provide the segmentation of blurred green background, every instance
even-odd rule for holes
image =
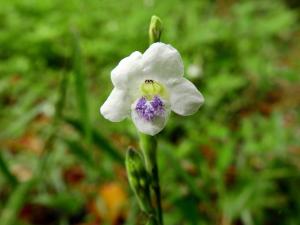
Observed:
[[[111,91],[110,72],[120,60],[136,50],[143,52],[148,46],[148,24],[153,13],[160,16],[164,24],[163,42],[172,44],[182,55],[185,65],[185,75],[201,90],[207,102],[194,116],[182,117],[173,114],[163,132],[159,134],[159,163],[165,220],[165,225],[300,225],[300,219],[300,66],[300,45],[299,0],[214,0],[168,0],[164,1],[68,0],[0,0],[0,225],[125,225],[144,224],[145,218],[139,210],[134,197],[128,186],[124,165],[124,156],[128,145],[138,147],[137,133],[130,119],[119,123],[110,123],[99,114],[99,109]]]

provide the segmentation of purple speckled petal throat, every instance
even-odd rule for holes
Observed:
[[[144,97],[140,98],[137,102],[135,109],[139,116],[147,121],[151,121],[157,117],[162,116],[163,116],[165,112],[164,105],[163,101],[157,96],[154,96],[151,101],[149,101]]]

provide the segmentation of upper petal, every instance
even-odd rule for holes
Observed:
[[[194,114],[204,102],[204,98],[202,94],[198,91],[194,84],[188,80],[184,78],[180,78],[174,82],[170,85],[169,86],[170,94],[171,110],[180,115],[186,116],[189,115]]]
[[[100,109],[100,113],[107,119],[113,122],[118,122],[124,119],[129,115],[130,115],[130,100],[127,95],[126,91],[115,88],[114,88],[109,96]]]
[[[129,56],[121,60],[117,66],[112,70],[111,75],[111,79],[114,86],[119,88],[124,89],[128,88],[134,81],[139,80],[139,76],[141,76],[142,72],[142,65],[141,58],[142,60],[142,55],[140,52],[136,51]]]
[[[177,78],[183,76],[184,72],[184,68],[182,60],[180,55],[178,51],[170,45],[159,42],[153,44],[147,49],[143,55],[143,69],[145,76],[149,76],[148,79],[163,80],[173,78]]]

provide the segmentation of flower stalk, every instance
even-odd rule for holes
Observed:
[[[151,136],[144,134],[140,133],[140,147],[142,151],[144,157],[146,170],[150,179],[150,186],[155,196],[155,201],[157,209],[156,208],[157,220],[158,220],[160,225],[163,225],[163,217],[161,199],[161,193],[160,188],[159,175],[157,161],[157,141],[155,136]]]
[[[150,186],[155,196],[157,220],[154,218],[149,218],[149,224],[155,224],[158,220],[160,225],[163,225],[163,217],[161,199],[161,193],[160,188],[159,175],[157,161],[157,141],[155,136],[151,136],[146,134],[140,133],[140,147],[142,151],[144,157],[146,170],[150,179]],[[149,37],[150,45],[158,41],[159,43],[162,32],[162,22],[160,18],[154,15],[152,16],[149,28]]]
[[[147,225],[163,225],[163,219],[161,199],[161,195],[159,179],[158,167],[157,162],[157,141],[155,136],[139,132],[140,143],[140,148],[142,153],[142,157],[136,151],[131,148],[128,149],[125,162],[129,183],[131,188],[135,194],[138,202],[141,209],[148,217]],[[150,45],[156,42],[159,42],[160,40],[162,29],[162,24],[160,19],[156,16],[152,16],[149,29],[149,37]],[[144,83],[143,90],[147,92],[151,92],[153,88],[157,89],[153,82],[149,82]],[[152,204],[152,195],[154,195],[155,203],[155,210]],[[141,108],[143,108],[143,104],[140,102]]]

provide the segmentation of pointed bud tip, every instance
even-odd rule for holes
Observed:
[[[151,24],[161,25],[160,26],[162,25],[162,21],[158,16],[154,15],[151,17]]]
[[[160,40],[161,35],[163,28],[161,19],[158,16],[154,15],[151,18],[151,20],[149,30],[149,35],[150,43],[159,42]]]
[[[136,152],[134,148],[133,147],[129,147],[127,151],[127,156],[129,157],[133,157],[131,156],[135,155]]]
[[[127,170],[129,174],[134,172],[135,171],[141,174],[144,169],[143,161],[141,156],[140,153],[135,150],[131,147],[129,147],[127,151],[125,159],[125,163]]]
[[[131,161],[134,160],[132,161],[136,161],[137,157],[139,160],[141,157],[139,153],[132,147],[129,147],[126,153],[126,162],[127,160]]]

